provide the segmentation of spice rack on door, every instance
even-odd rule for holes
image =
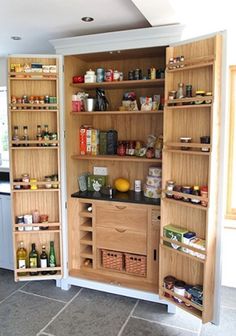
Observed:
[[[62,248],[61,215],[60,156],[60,146],[59,137],[60,133],[59,112],[59,58],[54,56],[17,56],[11,55],[8,60],[8,83],[9,121],[10,165],[10,170],[12,198],[12,220],[14,247],[15,275],[15,281],[58,279],[62,277]],[[28,256],[32,243],[36,243],[36,249],[40,255],[42,245],[46,245],[48,255],[49,254],[49,241],[54,241],[57,267],[42,269],[49,272],[46,276],[41,274],[42,268],[28,268]],[[26,214],[31,215],[36,208],[40,214],[47,214],[48,222],[28,224],[22,223],[17,223],[17,218]],[[27,264],[25,269],[17,270],[16,252],[22,240],[27,251]],[[41,126],[48,125],[53,140],[47,138],[40,140],[36,139],[37,124]],[[22,134],[18,134],[19,138],[13,141],[13,127],[17,125],[20,131],[24,126],[28,126],[28,140],[22,140]],[[20,181],[22,175],[27,173],[32,180],[27,183]],[[51,181],[51,186],[44,180],[46,176],[57,176],[56,181]],[[32,270],[40,273],[36,276],[28,275]],[[55,270],[56,274],[49,273]]]
[[[161,211],[162,220],[161,225],[160,257],[161,263],[160,267],[159,290],[161,297],[179,306],[190,313],[199,317],[205,322],[212,320],[213,316],[214,269],[216,229],[216,216],[214,212],[216,208],[217,174],[215,168],[219,159],[217,146],[219,135],[218,121],[219,117],[219,91],[220,55],[221,39],[219,35],[205,40],[167,48],[166,86],[165,90],[166,104],[164,110],[164,141],[163,164],[163,193]],[[164,278],[170,275],[190,285],[203,285],[202,305],[177,294],[164,286]],[[179,245],[173,240],[167,238],[164,234],[164,227],[170,224],[185,229],[190,232],[195,232],[197,237],[205,239],[205,250],[197,249],[180,241]],[[194,97],[175,99],[168,99],[170,91],[177,89],[178,83],[191,84],[193,92],[199,90],[211,91],[212,95],[204,97]],[[167,190],[166,184],[170,179],[180,186],[208,186],[209,197],[196,196],[192,194],[187,195],[183,192]],[[181,67],[172,69],[168,61],[177,55],[185,55],[186,60]],[[200,144],[200,136],[210,136],[211,144]],[[179,141],[181,137],[190,137],[193,141],[185,144]],[[202,253],[202,258],[197,257],[195,253]],[[193,200],[197,200],[201,204],[192,204]]]

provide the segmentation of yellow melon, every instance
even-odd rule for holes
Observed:
[[[120,192],[126,192],[128,191],[130,187],[130,183],[127,179],[123,178],[120,177],[120,178],[115,179],[114,184],[115,189],[116,189]]]

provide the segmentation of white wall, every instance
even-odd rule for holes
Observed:
[[[7,59],[5,58],[0,58],[0,87],[3,86],[7,86]]]

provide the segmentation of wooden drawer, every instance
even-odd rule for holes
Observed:
[[[117,251],[134,253],[146,255],[147,249],[146,234],[139,231],[133,231],[125,229],[114,228],[96,227],[96,247],[99,248],[108,249]]]
[[[105,227],[114,228],[118,228],[129,229],[137,231],[146,232],[147,228],[148,218],[148,212],[147,208],[140,206],[136,206],[119,203],[109,203],[107,204],[101,204],[103,205],[97,204],[96,207],[96,225]]]

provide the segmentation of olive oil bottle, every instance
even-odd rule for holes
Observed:
[[[17,251],[17,268],[20,269],[26,269],[27,267],[27,251],[24,247],[24,242],[22,241],[21,240],[20,245]],[[21,276],[25,276],[28,274],[25,272],[19,272],[18,275]]]
[[[36,250],[35,243],[32,243],[32,249],[30,253],[29,254],[29,268],[38,268],[38,252]],[[35,272],[30,272],[30,275],[34,276],[39,274],[39,272],[37,271]]]
[[[47,268],[48,266],[48,256],[46,252],[46,248],[44,244],[42,247],[42,253],[40,255],[40,267],[43,268]],[[41,271],[42,276],[43,275],[47,275],[48,273],[48,272],[46,269],[45,271]]]

